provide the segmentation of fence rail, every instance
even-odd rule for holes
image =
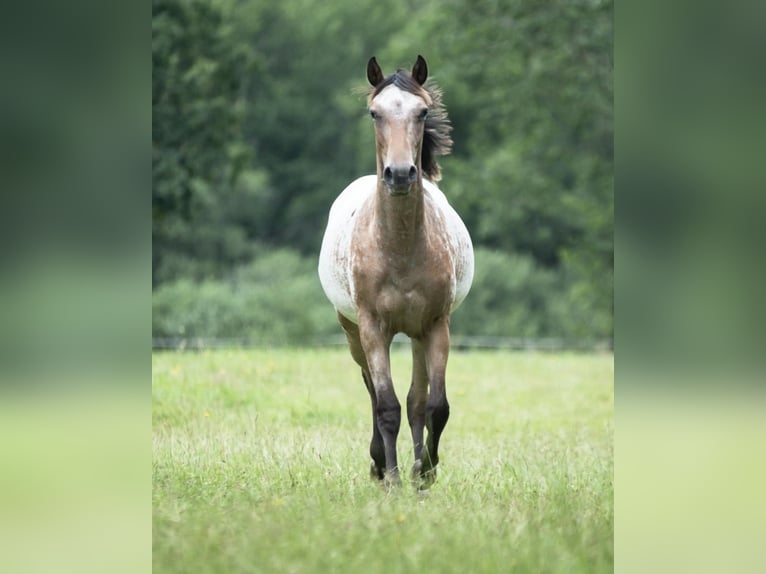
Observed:
[[[451,348],[458,350],[483,349],[537,351],[613,351],[614,347],[613,340],[588,340],[584,339],[574,340],[555,338],[539,338],[535,339],[510,337],[466,336],[455,335],[451,339]],[[344,335],[337,336],[307,341],[300,345],[289,345],[271,344],[236,338],[204,338],[200,337],[182,338],[152,338],[152,350],[195,350],[216,349],[286,347],[294,346],[311,347],[334,347],[347,345]],[[393,344],[398,347],[409,343],[409,338],[400,334],[394,337]]]

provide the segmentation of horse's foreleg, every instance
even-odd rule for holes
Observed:
[[[412,436],[415,460],[412,471],[412,479],[419,482],[423,463],[422,459],[424,440],[423,441],[426,412],[426,404],[428,393],[428,376],[425,355],[422,343],[414,338],[412,344],[413,369],[411,386],[407,398],[407,412]]]
[[[450,408],[447,400],[445,379],[446,367],[449,351],[449,318],[446,317],[435,323],[433,328],[424,341],[426,361],[430,388],[425,409],[425,422],[428,433],[421,474],[426,487],[434,482],[436,475],[436,467],[439,461],[438,452],[440,438],[449,417]]]
[[[377,416],[377,404],[376,395],[363,349],[361,345],[358,326],[339,313],[338,318],[345,332],[351,354],[356,363],[361,367],[363,379],[371,399],[372,411],[372,428],[373,432],[369,450],[372,461],[370,469],[370,474],[373,479],[380,480],[384,479],[385,463],[385,455],[383,439],[378,427]]]
[[[385,456],[385,477],[387,482],[396,484],[400,482],[398,471],[396,443],[401,421],[401,407],[395,393],[391,376],[389,347],[392,337],[379,330],[377,322],[373,319],[360,315],[359,330],[361,343],[366,357],[375,397],[375,414],[377,418],[377,427],[382,437]]]
[[[371,397],[372,409],[372,419],[373,433],[369,448],[370,455],[373,460],[370,470],[371,478],[379,480],[384,479],[385,463],[385,455],[384,444],[382,436],[378,426],[377,409],[377,402],[374,389],[370,375],[363,369],[362,373],[365,384]]]

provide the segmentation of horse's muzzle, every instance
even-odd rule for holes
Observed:
[[[384,181],[388,187],[391,195],[404,195],[408,193],[412,184],[416,183],[418,176],[418,171],[415,165],[410,164],[406,165],[386,166],[384,170],[383,177]]]

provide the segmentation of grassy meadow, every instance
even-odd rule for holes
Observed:
[[[613,562],[613,355],[561,353],[452,352],[446,378],[452,416],[442,437],[438,480],[426,495],[418,495],[407,480],[413,457],[405,411],[398,442],[404,486],[388,493],[370,481],[368,448],[371,432],[370,402],[359,372],[345,348],[290,350],[222,350],[198,352],[162,352],[153,354],[153,572],[158,573],[488,572],[571,573],[612,572]],[[404,406],[410,375],[410,351],[403,347],[392,350],[392,364],[398,397]]]

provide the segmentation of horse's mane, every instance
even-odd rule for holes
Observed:
[[[452,127],[445,108],[442,102],[442,91],[435,82],[429,79],[422,86],[416,82],[408,72],[399,69],[369,91],[369,101],[376,96],[386,87],[393,84],[400,89],[424,98],[429,104],[429,110],[425,122],[421,156],[421,166],[424,174],[431,182],[438,182],[441,178],[440,167],[436,160],[436,156],[449,154],[453,143],[450,134]]]

